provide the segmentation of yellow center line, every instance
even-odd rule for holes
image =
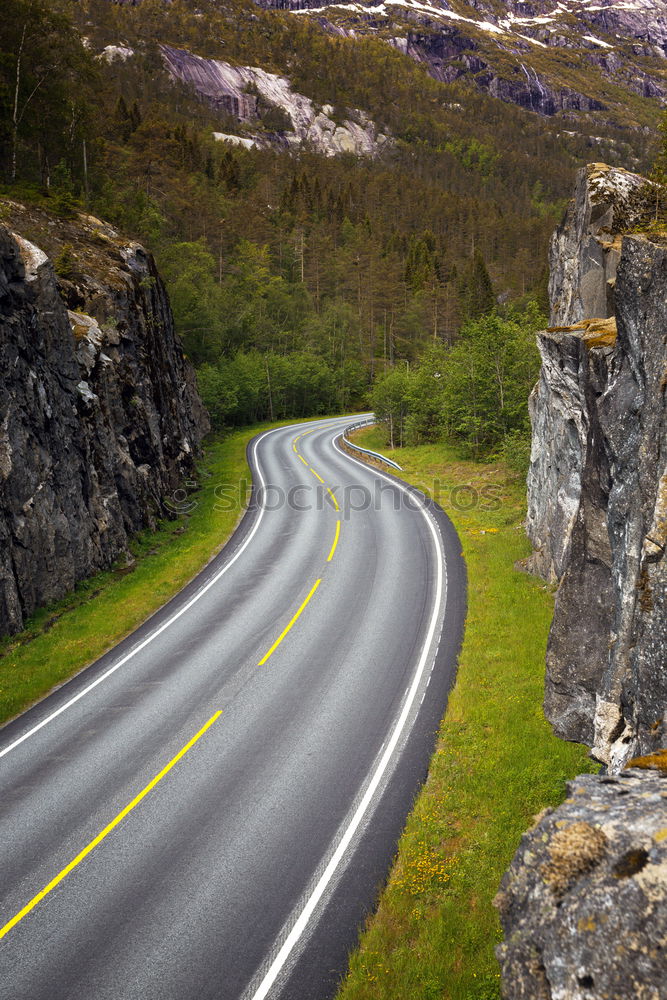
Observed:
[[[324,481],[320,475],[311,467],[310,466],[310,470],[313,475],[320,481],[320,483],[324,484]]]
[[[298,454],[299,459],[307,466],[308,466],[308,463],[306,459],[300,454]]]
[[[327,491],[331,499],[333,504],[336,511],[340,511],[339,505],[334,494],[331,489],[327,487]]]
[[[12,918],[0,930],[0,940],[29,913],[94,850],[151,791],[206,732],[221,715],[221,711],[217,711],[197,733],[178,753],[92,841]]]
[[[318,579],[313,586],[305,599],[293,617],[280,635],[273,644],[265,655],[260,661],[258,666],[264,665],[285,637],[296,622],[307,605],[321,582],[321,579]]]
[[[332,561],[337,545],[339,537],[341,520],[337,520],[334,540],[327,560],[328,562]]]

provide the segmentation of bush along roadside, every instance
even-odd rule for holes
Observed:
[[[200,467],[199,484],[186,484],[164,503],[177,517],[162,522],[156,532],[143,532],[132,540],[129,559],[80,583],[72,593],[56,604],[38,611],[20,634],[0,640],[0,724],[8,720],[102,655],[175,595],[220,550],[233,531],[244,510],[250,487],[250,476],[245,450],[251,437],[276,423],[245,428],[223,437],[209,438]],[[224,503],[217,500],[224,488]]]
[[[501,932],[492,901],[504,871],[534,814],[562,800],[565,780],[592,767],[583,748],[556,740],[542,714],[543,668],[547,636],[553,610],[552,593],[542,582],[515,569],[515,563],[530,551],[523,529],[525,490],[523,481],[505,465],[464,461],[448,446],[434,443],[390,452],[378,427],[356,431],[352,438],[362,446],[393,455],[403,468],[402,477],[432,495],[449,514],[461,538],[468,571],[468,617],[456,681],[425,784],[408,819],[388,882],[351,958],[348,976],[341,986],[337,1000],[396,1000],[399,996],[425,1000],[493,1000],[500,997],[500,978],[493,951]]]

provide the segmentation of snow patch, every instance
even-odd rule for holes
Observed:
[[[611,44],[604,41],[594,36],[590,35],[583,35],[583,39],[601,47],[608,49],[614,48]]]
[[[519,33],[517,36],[523,40],[543,48],[548,48],[547,44],[537,39]]]
[[[359,3],[334,3],[314,8],[303,8],[291,12],[295,14],[306,14],[310,15],[327,11],[333,7],[337,10],[368,14],[386,14],[388,7],[401,7],[408,10],[418,11],[437,18],[443,18],[469,24],[488,32],[496,34],[507,34],[504,30],[497,25],[487,21],[478,21],[449,10],[416,0],[386,0],[386,2],[373,6],[366,6]]]
[[[556,18],[557,14],[534,16],[536,17],[519,17],[509,12],[506,18],[503,18],[499,23],[509,29],[514,25],[518,25],[526,27],[546,25],[553,23]]]

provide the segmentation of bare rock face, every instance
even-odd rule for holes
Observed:
[[[259,132],[242,137],[216,132],[212,134],[217,139],[251,147],[276,147],[284,151],[307,148],[327,156],[333,156],[345,153],[366,157],[375,157],[390,141],[361,110],[347,111],[349,117],[342,123],[335,122],[333,106],[325,106],[318,109],[310,98],[292,90],[288,79],[255,67],[234,66],[225,62],[201,57],[184,49],[161,45],[162,56],[169,74],[194,89],[200,97],[215,108],[245,123],[258,123],[260,101],[268,108],[280,109],[291,126],[279,132]]]
[[[529,402],[533,431],[531,463],[528,481],[527,531],[533,546],[531,568],[546,579],[561,584],[548,647],[545,710],[559,736],[593,745],[596,700],[614,626],[614,604],[611,574],[612,556],[606,517],[611,484],[608,453],[605,449],[596,403],[608,386],[611,361],[617,348],[615,316],[593,348],[585,319],[613,317],[616,275],[621,253],[621,236],[616,234],[630,218],[635,223],[645,179],[636,175],[597,164],[579,172],[574,198],[552,240],[550,251],[550,294],[553,329],[537,337],[542,360],[541,377]]]
[[[590,377],[597,387],[597,378],[606,378],[606,359],[615,342],[615,330],[595,352],[582,348],[582,331],[569,329],[584,320],[613,317],[616,274],[621,252],[621,231],[638,222],[645,203],[641,195],[648,183],[641,176],[595,163],[579,172],[574,197],[550,244],[550,292],[552,330],[541,335],[538,342],[543,362],[541,377],[529,403],[535,431],[533,437],[533,454],[528,485],[528,533],[534,548],[532,567],[541,575],[555,583],[563,577],[581,491],[581,475],[586,447],[587,427],[585,393]],[[584,382],[581,362],[586,359]]]
[[[518,50],[516,63],[509,74],[501,75],[494,67],[494,60],[479,51],[479,42],[469,34],[469,29],[465,22],[441,25],[431,14],[418,17],[424,28],[420,31],[408,30],[405,35],[392,38],[391,43],[400,51],[426,66],[431,76],[445,83],[471,77],[479,89],[504,102],[514,104],[526,110],[548,117],[564,112],[588,112],[605,110],[605,105],[594,97],[585,95],[567,87],[554,85],[544,73],[540,74],[531,64],[530,56]],[[528,47],[524,39],[523,46]]]
[[[0,633],[16,632],[36,608],[59,598],[83,578],[110,564],[127,549],[128,537],[166,514],[162,499],[194,474],[195,457],[208,423],[196,390],[193,372],[176,337],[166,293],[151,257],[140,245],[123,241],[109,226],[88,217],[56,224],[41,214],[11,203],[5,206],[14,228],[41,229],[67,276],[58,281],[48,254],[3,225],[0,231]]]
[[[551,321],[554,326],[570,325],[590,317],[605,317],[614,315],[614,286],[621,248],[621,232],[630,230],[642,221],[644,202],[640,196],[647,184],[646,179],[621,168],[610,168],[605,164],[592,164],[578,173],[574,198],[568,207],[565,217],[554,235],[550,249],[550,281]]]
[[[537,337],[543,362],[540,380],[531,400],[533,440],[529,481],[528,533],[535,549],[531,567],[559,585],[547,654],[545,711],[559,737],[589,745],[595,757],[616,772],[634,755],[664,746],[667,697],[666,531],[667,433],[665,394],[667,307],[667,251],[661,243],[640,235],[620,235],[640,225],[643,214],[650,212],[655,190],[638,176],[596,165],[580,174],[576,197],[553,240],[551,290],[553,328]]]
[[[663,770],[631,769],[616,777],[583,775],[568,784],[568,799],[555,810],[548,810],[524,836],[496,899],[506,941],[497,950],[503,974],[503,996],[509,1000],[659,1000],[665,997],[665,950],[667,946],[667,776]]]

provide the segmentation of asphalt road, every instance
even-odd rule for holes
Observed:
[[[333,443],[345,420],[296,425],[265,433],[249,449],[256,487],[252,505],[228,546],[181,594],[101,660],[0,731],[0,999],[5,1000],[262,1000],[324,1000],[334,994],[361,921],[372,908],[411,803],[423,778],[454,673],[465,608],[465,576],[458,539],[442,511],[427,511],[397,482],[343,454]]]

